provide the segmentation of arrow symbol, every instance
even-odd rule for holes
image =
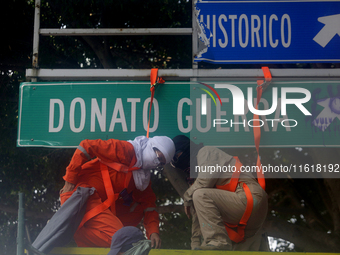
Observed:
[[[326,24],[325,25],[313,39],[316,42],[321,46],[324,47],[331,41],[336,34],[340,35],[340,14],[336,14],[338,15],[333,15],[321,17],[318,18],[318,21],[324,24]]]

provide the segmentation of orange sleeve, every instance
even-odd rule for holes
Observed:
[[[95,140],[89,140],[87,139],[82,141],[76,150],[72,158],[70,163],[66,169],[66,173],[63,179],[73,184],[77,184],[78,174],[81,170],[82,165],[88,161],[96,157],[106,162],[115,162],[123,164],[129,166],[131,162],[135,156],[134,150],[132,144],[126,141],[122,141],[114,139],[104,140],[99,139]]]
[[[152,233],[155,233],[159,234],[159,215],[157,211],[155,210],[149,212],[145,212],[144,217],[144,226],[146,230],[146,234],[149,240]]]
[[[146,232],[147,237],[150,238],[151,233],[158,233],[159,235],[159,215],[157,211],[156,210],[156,196],[153,191],[151,187],[151,181],[147,188],[143,191],[136,190],[133,193],[134,200],[142,205],[144,212],[144,219],[143,221]]]

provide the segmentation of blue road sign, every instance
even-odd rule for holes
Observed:
[[[196,10],[200,42],[199,51],[194,61],[205,61],[213,63],[292,63],[315,62],[327,62],[331,63],[340,62],[340,1],[197,1]]]

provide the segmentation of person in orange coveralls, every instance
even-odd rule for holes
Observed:
[[[65,202],[79,186],[84,187],[94,187],[97,192],[90,196],[87,202],[85,214],[81,223],[74,236],[77,245],[81,247],[110,247],[113,234],[124,226],[137,226],[144,216],[143,221],[147,236],[151,241],[152,248],[160,248],[161,242],[159,235],[159,216],[155,209],[156,196],[151,188],[150,175],[150,170],[169,163],[175,154],[175,147],[173,141],[165,136],[157,136],[150,138],[143,136],[138,136],[134,140],[124,141],[112,139],[108,140],[85,140],[80,143],[73,156],[64,176],[65,184],[60,193],[61,205]]]

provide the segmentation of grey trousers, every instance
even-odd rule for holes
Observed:
[[[254,204],[253,209],[245,230],[245,241],[237,244],[232,242],[228,236],[224,223],[225,222],[232,224],[238,224],[245,211],[247,200],[243,188],[239,185],[236,192],[231,192],[214,188],[204,188],[196,190],[193,195],[193,200],[195,211],[193,212],[192,241],[192,249],[200,245],[200,237],[202,234],[203,242],[201,245],[207,245],[222,246],[226,249],[233,250],[250,250],[255,251],[259,250],[261,241],[262,233],[260,230],[267,215],[268,201],[266,192],[256,183],[247,183],[252,193]]]

